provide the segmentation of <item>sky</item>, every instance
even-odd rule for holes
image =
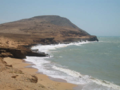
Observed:
[[[69,20],[80,28],[86,31],[92,35],[103,36],[120,36],[120,0],[0,0],[0,24],[8,22],[10,22],[22,19],[29,18],[36,16],[47,15],[59,15],[59,16],[68,18]]]

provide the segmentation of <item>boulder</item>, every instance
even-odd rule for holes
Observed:
[[[11,48],[0,48],[0,53],[1,57],[8,57],[21,58],[25,58],[25,56],[22,52],[22,51],[17,49]]]
[[[30,51],[26,53],[26,56],[36,56],[41,57],[48,56],[48,54],[46,54],[43,52],[38,52]]]

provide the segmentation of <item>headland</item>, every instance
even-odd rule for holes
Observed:
[[[33,46],[37,44],[50,44],[67,43],[81,41],[87,41],[85,40],[92,41],[98,41],[97,37],[93,35],[91,35],[85,31],[79,28],[66,18],[54,15],[50,15],[46,16],[37,16],[32,18],[20,20],[18,21],[6,23],[0,25],[0,77],[0,86],[2,90],[55,90],[72,90],[72,88],[76,86],[72,84],[64,82],[60,82],[60,80],[56,81],[50,80],[47,76],[42,74],[38,74],[36,69],[30,68],[25,67],[30,65],[30,64],[23,62],[25,61],[21,59],[23,59],[27,56],[37,56],[44,57],[48,55],[43,52],[39,53],[34,52],[36,51],[31,51],[31,46]]]

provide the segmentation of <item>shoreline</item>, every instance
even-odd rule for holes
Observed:
[[[83,86],[79,85],[72,84],[68,83],[64,80],[57,78],[58,79],[49,77],[49,74],[48,76],[43,74],[43,73],[38,72],[38,69],[37,69],[31,66],[33,65],[35,65],[30,62],[26,61],[22,59],[12,58],[5,57],[4,59],[6,59],[5,62],[6,62],[8,66],[10,66],[14,68],[23,71],[20,73],[23,73],[23,75],[26,74],[24,75],[28,74],[32,76],[35,76],[37,78],[36,83],[37,84],[42,84],[45,88],[46,86],[47,90],[51,89],[49,88],[52,87],[52,89],[50,90],[55,90],[53,89],[58,90],[78,90],[82,89]],[[28,48],[32,51],[30,48],[34,46],[29,47],[28,45]],[[10,89],[8,90],[13,90],[14,89]],[[16,76],[15,75],[13,76],[12,77]],[[38,90],[40,89],[35,89]],[[37,43],[36,45],[38,45]],[[15,74],[17,75],[19,74]],[[7,90],[9,89],[5,89]],[[25,90],[27,90],[26,88]],[[30,90],[32,90],[31,88]],[[41,88],[40,90],[42,90]],[[19,83],[19,80],[18,81]]]
[[[108,82],[112,84],[110,85],[114,85],[114,88],[113,87],[104,85],[102,85],[108,88],[112,88],[115,89],[115,88],[119,88],[119,85],[115,84],[113,84],[110,82]],[[80,90],[84,87],[81,85],[76,85],[74,88],[74,90]],[[106,80],[105,83],[102,84],[107,84]],[[103,79],[103,81],[104,81],[104,80]]]
[[[69,83],[65,80],[60,78],[56,78],[48,76],[49,79],[53,81],[60,82],[62,82]],[[28,66],[25,66],[25,68],[28,68],[37,69],[31,66],[36,64],[34,64],[29,62],[28,62],[24,60],[23,61],[23,62],[29,64]],[[38,72],[38,68],[36,73],[39,74],[41,74],[45,75],[46,74],[41,73],[43,72]],[[48,75],[46,75],[46,76],[47,76]]]
[[[64,80],[58,78],[56,79],[57,78],[52,78],[48,76],[38,72],[38,70],[34,68],[28,66],[32,65],[28,63],[25,61],[26,60],[12,58],[8,57],[6,58],[4,58],[3,61],[4,61],[8,64],[6,65],[12,65],[13,68],[20,70],[24,73],[26,74],[35,75],[36,76],[38,80],[37,79],[37,83],[41,84],[47,88],[49,89],[47,90],[49,90],[50,87],[53,87],[53,89],[58,90],[73,90],[73,87],[74,89],[77,85],[69,83]]]

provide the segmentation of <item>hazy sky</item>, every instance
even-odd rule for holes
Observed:
[[[82,29],[93,35],[102,36],[120,36],[120,0],[0,0],[0,23],[2,23],[9,22],[26,18],[28,18],[41,15],[57,15],[68,18],[68,19]]]

